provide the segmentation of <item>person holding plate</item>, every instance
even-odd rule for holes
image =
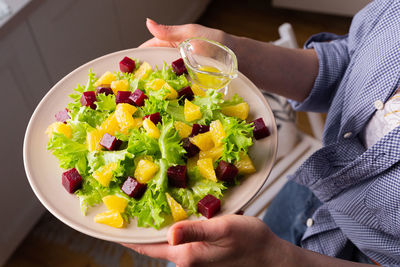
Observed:
[[[263,221],[253,217],[234,215],[223,216],[203,221],[182,221],[173,225],[168,232],[168,243],[144,245],[124,244],[140,253],[174,262],[179,266],[356,266],[364,263],[396,266],[400,265],[400,126],[400,89],[400,25],[398,21],[400,6],[398,1],[377,0],[370,3],[354,17],[348,35],[340,36],[328,33],[322,33],[311,37],[305,45],[305,49],[290,49],[274,46],[270,44],[228,34],[222,31],[193,24],[177,26],[165,26],[148,19],[147,26],[154,38],[144,43],[141,47],[156,46],[175,47],[187,38],[198,36],[217,41],[231,48],[238,57],[239,69],[261,89],[290,98],[293,107],[298,110],[328,113],[323,138],[323,147],[312,155],[292,176],[271,204]]]

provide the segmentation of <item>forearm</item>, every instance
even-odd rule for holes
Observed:
[[[283,266],[288,267],[288,266],[305,267],[317,267],[321,266],[326,267],[337,267],[335,266],[348,267],[369,266],[371,265],[353,262],[331,257],[314,252],[294,245],[286,241],[281,240],[281,249],[282,253],[279,257],[281,258],[279,266]]]
[[[239,70],[243,73],[260,88],[269,92],[276,93],[297,101],[303,101],[309,94],[312,88],[318,73],[318,59],[315,51],[311,49],[307,50],[301,49],[291,49],[275,46],[269,43],[262,42],[242,37],[233,36],[228,34],[224,42],[233,49],[238,58]]]

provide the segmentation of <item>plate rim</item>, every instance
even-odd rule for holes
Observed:
[[[29,137],[33,129],[33,125],[39,111],[46,101],[55,92],[57,87],[76,73],[98,61],[104,60],[105,58],[112,57],[118,54],[130,53],[134,53],[135,51],[156,50],[160,51],[164,50],[168,52],[175,51],[177,50],[175,48],[163,47],[148,47],[144,48],[133,48],[117,51],[101,56],[81,65],[70,72],[57,82],[50,89],[40,101],[35,108],[35,109],[30,118],[25,132],[23,146],[23,160],[26,177],[30,185],[36,196],[44,207],[58,219],[72,228],[84,234],[100,239],[113,242],[117,242],[143,244],[159,243],[167,241],[167,237],[161,238],[155,238],[152,240],[141,240],[132,241],[134,238],[116,238],[98,231],[93,230],[85,225],[71,220],[66,216],[62,215],[55,206],[50,204],[33,181],[31,167],[28,160],[29,146],[32,141]],[[245,207],[255,198],[262,188],[267,180],[275,164],[278,144],[278,133],[276,123],[276,119],[268,102],[258,88],[253,82],[240,72],[238,72],[238,77],[255,90],[253,90],[259,99],[272,115],[273,120],[271,122],[273,130],[276,134],[270,136],[267,138],[274,138],[273,143],[273,152],[271,156],[271,166],[265,174],[263,181],[255,191],[248,201],[234,211],[235,213]]]

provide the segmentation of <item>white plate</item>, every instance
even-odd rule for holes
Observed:
[[[89,69],[93,69],[96,74],[100,75],[107,71],[119,71],[118,63],[125,55],[142,61],[146,61],[152,65],[162,67],[165,62],[169,63],[180,57],[176,49],[168,48],[144,48],[142,49],[132,49],[116,52],[96,59],[78,68],[59,81],[46,95],[38,105],[30,120],[25,136],[24,145],[24,161],[26,173],[31,187],[43,205],[56,217],[71,227],[81,232],[94,237],[110,241],[133,243],[153,243],[166,241],[166,235],[168,227],[163,228],[158,231],[152,228],[138,228],[133,220],[126,228],[118,229],[94,222],[93,219],[96,214],[105,210],[104,204],[89,209],[88,216],[83,216],[81,212],[78,199],[72,194],[67,193],[61,183],[61,175],[63,171],[59,166],[57,159],[46,148],[48,138],[44,133],[49,124],[55,121],[54,114],[63,109],[71,101],[68,96],[78,84],[86,84]],[[249,120],[262,117],[271,133],[270,137],[255,141],[255,145],[250,149],[250,155],[258,172],[245,178],[241,185],[228,190],[222,201],[221,211],[218,216],[235,213],[254,197],[266,180],[272,168],[275,158],[277,147],[277,130],[272,111],[263,96],[251,81],[239,72],[238,78],[234,79],[229,86],[229,98],[236,92],[249,104],[250,108]],[[192,216],[191,220],[205,219]]]

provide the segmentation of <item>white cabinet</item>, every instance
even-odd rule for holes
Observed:
[[[0,105],[0,133],[1,147],[0,206],[0,227],[1,231],[0,238],[0,266],[34,224],[44,209],[34,195],[29,185],[25,174],[22,157],[23,140],[26,127],[34,107],[49,87],[49,83],[38,53],[35,49],[32,38],[25,23],[22,23],[9,34],[1,39],[0,46],[0,75],[2,98]]]
[[[71,71],[80,65],[102,55],[119,50],[121,47],[121,41],[113,1],[83,0],[85,1],[69,0],[53,0],[51,1],[46,1],[32,12],[29,18],[29,23],[52,82],[56,82]]]

